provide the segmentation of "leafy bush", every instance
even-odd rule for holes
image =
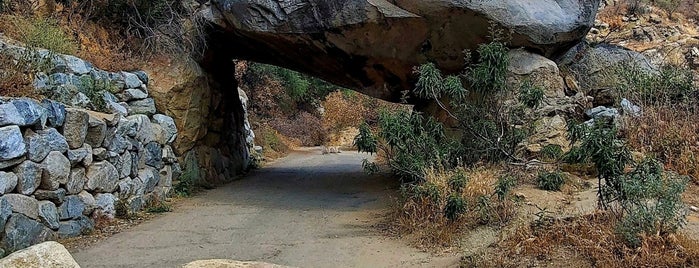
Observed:
[[[298,72],[280,67],[270,65],[255,63],[249,65],[249,70],[253,76],[262,77],[272,77],[277,80],[282,82],[287,93],[295,102],[309,102],[313,100],[321,99],[337,89],[339,88],[335,86],[317,78],[302,74]]]
[[[495,187],[495,193],[500,201],[504,201],[507,196],[510,192],[516,185],[517,181],[514,177],[510,176],[501,176],[498,180]]]
[[[695,91],[694,84],[694,74],[690,69],[673,66],[664,66],[657,72],[645,69],[639,66],[625,64],[614,68],[615,75],[618,79],[615,88],[621,96],[626,96],[635,102],[645,105],[669,105],[687,102]]]
[[[491,42],[486,44],[479,45],[477,51],[477,59],[474,61],[470,52],[465,51],[467,66],[466,68],[467,78],[470,83],[471,89],[481,94],[492,93],[502,91],[506,88],[506,79],[507,69],[509,65],[509,57],[506,55],[509,50],[505,42],[505,38],[503,30],[498,28],[494,23],[489,28],[491,35]]]
[[[458,170],[455,174],[450,177],[448,182],[450,189],[454,191],[455,192],[462,192],[462,191],[467,184],[468,182],[468,178],[464,173],[462,170]]]
[[[448,197],[447,202],[444,209],[444,213],[445,217],[451,221],[455,220],[467,211],[467,205],[465,200],[457,193],[453,193]]]
[[[552,172],[544,172],[540,173],[537,177],[537,184],[540,189],[548,191],[560,191],[562,186],[565,182],[565,176],[559,171]]]
[[[355,137],[354,144],[357,148],[359,152],[366,152],[372,154],[376,153],[377,151],[378,142],[372,133],[369,126],[366,122],[361,124],[359,128],[359,134]]]
[[[525,81],[520,88],[519,97],[519,101],[526,106],[533,109],[538,107],[543,99],[544,95],[544,90],[540,87],[533,85],[531,81]]]
[[[641,234],[669,234],[674,233],[686,223],[686,214],[681,196],[686,188],[688,179],[665,171],[661,164],[653,159],[646,159],[636,165],[633,171],[620,177],[621,193],[617,198],[622,208],[623,215],[617,230],[631,247],[638,247],[642,241]]]
[[[563,151],[560,145],[554,144],[551,144],[544,146],[541,151],[541,154],[544,159],[553,161],[557,160],[563,155]]]

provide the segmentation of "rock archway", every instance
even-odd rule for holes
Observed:
[[[371,96],[390,101],[398,101],[403,90],[410,89],[413,83],[412,68],[426,62],[434,62],[445,72],[456,72],[462,69],[464,62],[462,50],[475,48],[489,39],[489,26],[493,25],[506,31],[513,48],[522,48],[550,59],[562,54],[581,40],[592,26],[600,0],[541,0],[531,1],[509,0],[323,0],[212,0],[201,5],[200,12],[211,24],[206,56],[200,63],[206,81],[204,87],[210,101],[207,110],[197,111],[196,117],[201,119],[204,130],[192,134],[184,149],[197,148],[198,158],[211,177],[227,178],[241,169],[248,158],[245,140],[244,112],[241,108],[234,73],[233,59],[244,59],[276,65],[306,73]],[[193,106],[184,105],[177,110],[187,114]]]

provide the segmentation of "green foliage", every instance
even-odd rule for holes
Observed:
[[[529,81],[525,81],[520,88],[519,97],[519,101],[527,107],[534,109],[538,107],[543,99],[544,95],[544,90],[540,87],[534,85]]]
[[[465,200],[464,200],[462,196],[456,193],[452,193],[448,198],[444,209],[444,213],[445,217],[451,221],[455,220],[467,211],[467,204]]]
[[[507,69],[509,65],[509,58],[507,54],[509,50],[504,40],[504,34],[502,30],[491,24],[490,29],[492,39],[490,43],[479,45],[476,51],[477,56],[477,60],[473,62],[470,51],[465,52],[467,63],[471,63],[466,69],[467,76],[471,89],[482,94],[497,92],[502,91],[506,88],[506,79]]]
[[[417,185],[413,185],[412,190],[413,195],[418,198],[424,198],[431,201],[434,204],[439,204],[442,197],[442,193],[439,188],[436,184],[429,182],[419,184]]]
[[[563,151],[560,145],[554,144],[551,144],[544,146],[541,151],[541,154],[544,159],[549,160],[556,160],[560,158],[563,154]]]
[[[256,63],[252,63],[248,66],[253,77],[268,77],[280,81],[283,85],[288,96],[290,96],[295,102],[308,102],[325,98],[330,93],[338,89],[338,87],[316,78],[294,71],[280,67],[269,65]]]
[[[619,95],[629,96],[635,101],[645,104],[654,105],[675,104],[689,101],[692,93],[695,92],[694,83],[694,74],[690,69],[673,66],[665,66],[657,71],[652,71],[636,65],[626,65],[616,66],[613,70],[617,79],[615,87]]]
[[[58,24],[56,20],[49,18],[40,18],[21,19],[16,19],[14,23],[18,24],[17,27],[23,30],[20,34],[19,40],[31,47],[46,49],[57,53],[66,54],[74,54],[77,49],[77,44]]]
[[[653,159],[647,159],[636,165],[633,171],[620,177],[621,190],[617,198],[623,213],[622,218],[617,227],[618,233],[624,238],[628,245],[634,248],[640,246],[641,241],[640,234],[667,234],[674,233],[686,223],[686,214],[681,197],[687,186],[688,178],[665,172],[661,164]]]
[[[372,132],[368,124],[365,122],[360,125],[359,130],[359,134],[355,137],[353,145],[356,146],[359,152],[366,152],[372,154],[377,153],[377,148],[378,142],[376,138]]]
[[[173,189],[176,194],[180,196],[189,196],[193,193],[196,182],[200,179],[201,173],[197,159],[195,153],[190,153],[185,156],[185,161],[183,171],[178,180],[178,183],[174,185]]]
[[[453,191],[457,193],[463,192],[462,191],[467,184],[469,179],[468,178],[464,173],[462,170],[459,170],[449,178],[448,184],[452,191]]]
[[[510,192],[516,185],[517,181],[514,177],[510,176],[501,176],[498,180],[495,186],[495,193],[497,196],[499,201],[504,201],[507,196]]]
[[[440,70],[432,63],[426,63],[416,68],[415,72],[418,76],[418,80],[415,89],[412,91],[419,97],[425,99],[432,99],[439,100],[445,95],[457,99],[465,99],[467,91],[463,87],[459,78],[455,76],[450,76],[443,78]]]
[[[565,182],[565,175],[559,171],[552,172],[541,172],[537,177],[537,185],[540,189],[548,191],[559,191]]]
[[[370,161],[367,159],[363,159],[362,162],[362,166],[363,170],[369,174],[375,174],[379,172],[380,170],[379,166],[375,163]]]

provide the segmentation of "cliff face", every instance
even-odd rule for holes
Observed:
[[[548,57],[560,54],[583,38],[592,25],[599,5],[599,0],[540,0],[535,2],[514,0],[494,1],[483,0],[477,1],[400,0],[396,1],[372,0],[335,0],[325,1],[303,0],[270,1],[254,0],[213,0],[206,11],[210,19],[221,27],[222,34],[213,42],[226,44],[230,56],[278,65],[304,72],[385,100],[398,100],[401,91],[411,87],[410,78],[413,67],[429,61],[435,62],[446,71],[456,72],[464,66],[462,50],[475,48],[488,40],[490,22],[511,33],[511,47],[523,47]]]

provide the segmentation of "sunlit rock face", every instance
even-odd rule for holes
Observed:
[[[382,99],[396,101],[400,96],[400,92],[411,87],[412,67],[430,61],[437,63],[442,70],[457,72],[463,65],[463,49],[475,49],[477,45],[488,41],[491,22],[507,32],[512,47],[523,47],[548,57],[560,54],[583,38],[592,25],[599,4],[599,0],[419,0],[212,0],[208,17],[220,26],[221,32],[210,42],[224,43],[230,50],[225,55],[274,64],[298,70]]]

